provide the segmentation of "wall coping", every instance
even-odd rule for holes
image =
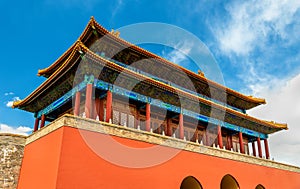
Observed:
[[[68,114],[66,114],[52,122],[48,125],[33,133],[27,137],[25,146],[37,140],[62,127],[69,127],[100,133],[107,134],[124,138],[155,144],[197,153],[231,160],[236,161],[262,166],[300,173],[300,167],[295,166],[273,161],[274,160],[264,159],[223,149],[212,147],[207,146],[194,142],[187,141],[171,137],[149,132],[127,127],[104,122],[98,121],[92,119],[84,118]],[[165,140],[169,140],[166,143]]]

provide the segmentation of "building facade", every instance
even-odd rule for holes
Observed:
[[[257,119],[246,114],[246,110],[265,104],[265,100],[242,94],[207,79],[202,72],[196,73],[190,71],[128,42],[120,38],[118,32],[110,32],[91,18],[81,36],[63,55],[47,68],[39,70],[38,74],[47,80],[22,101],[15,102],[13,106],[33,113],[36,118],[33,134],[27,137],[18,188],[217,188],[296,188],[300,186],[300,168],[275,162],[269,159],[268,135],[281,130],[287,129],[287,125]]]

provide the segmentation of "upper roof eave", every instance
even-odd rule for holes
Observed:
[[[14,102],[13,104],[13,108],[19,108],[29,103],[36,98],[37,98],[37,94],[46,89],[52,81],[61,75],[62,74],[58,74],[66,67],[69,67],[70,61],[75,55],[77,51],[82,50],[91,54],[98,59],[100,59],[114,65],[116,67],[120,67],[120,66],[114,63],[99,56],[87,48],[81,41],[77,41],[73,46],[71,49],[72,50],[69,56],[65,62],[43,83],[34,91],[23,100]],[[277,130],[287,129],[287,124],[283,124],[272,122],[274,121],[269,121],[261,120],[240,112],[236,111],[215,103],[206,99],[202,98],[186,92],[176,88],[176,92],[180,92],[193,98],[198,98],[201,102],[218,108],[224,110],[229,113],[236,115],[245,119],[249,119],[259,124],[265,125],[265,126],[273,128]],[[157,86],[161,86],[166,89],[170,90],[174,90],[174,87],[147,77],[148,76],[142,76],[139,74],[127,69],[128,68],[121,68],[124,69],[128,72],[130,72],[135,75],[139,77],[145,77]]]
[[[106,29],[98,23],[96,21],[92,16],[84,30],[78,39],[80,41],[81,41],[87,37],[91,31],[90,29],[94,29],[93,30],[97,29],[104,35],[108,34],[110,38],[121,43],[127,45],[125,46],[129,46],[129,48],[141,53],[149,57],[157,59],[165,63],[170,66],[177,67],[177,68],[182,70],[190,76],[199,80],[205,80],[209,85],[217,88],[223,91],[226,91],[227,94],[230,94],[235,96],[241,99],[253,104],[251,107],[245,109],[250,109],[254,107],[259,105],[266,104],[266,103],[265,99],[261,98],[257,98],[250,96],[245,95],[236,91],[226,87],[220,84],[208,79],[204,76],[195,73],[183,67],[173,63],[172,62],[161,57],[144,49],[133,44],[119,37],[117,37],[113,35]],[[44,69],[42,69],[38,71],[38,75],[41,76],[49,77],[51,72],[53,72],[53,69],[63,63],[62,60],[71,53],[73,48],[76,43],[74,43],[65,53],[52,64],[48,67]]]

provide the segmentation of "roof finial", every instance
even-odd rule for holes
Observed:
[[[115,36],[118,37],[120,36],[120,32],[116,30],[116,31],[113,29],[112,28],[110,33]]]
[[[198,75],[201,75],[199,76],[205,77],[204,72],[203,72],[200,70],[198,70]]]

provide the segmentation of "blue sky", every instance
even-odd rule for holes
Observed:
[[[176,25],[192,33],[205,43],[215,58],[222,72],[226,86],[246,94],[266,98],[268,104],[250,111],[249,114],[265,119],[288,123],[290,129],[271,136],[270,145],[272,156],[277,160],[300,165],[300,140],[298,136],[300,119],[300,20],[300,2],[292,0],[283,1],[277,0],[245,1],[236,1],[232,0],[222,2],[214,0],[194,1],[163,1],[113,0],[109,1],[93,0],[80,1],[76,0],[59,0],[11,1],[5,0],[0,2],[1,44],[0,50],[1,59],[0,80],[1,84],[0,91],[0,131],[6,131],[23,133],[28,132],[33,125],[33,115],[28,113],[7,107],[13,99],[24,98],[45,80],[37,76],[37,70],[46,67],[53,63],[80,35],[92,15],[99,23],[109,30],[140,22],[159,22]],[[161,55],[183,64],[185,58],[171,51],[163,52],[162,50]],[[188,56],[190,51],[188,44],[182,43],[177,47]]]

